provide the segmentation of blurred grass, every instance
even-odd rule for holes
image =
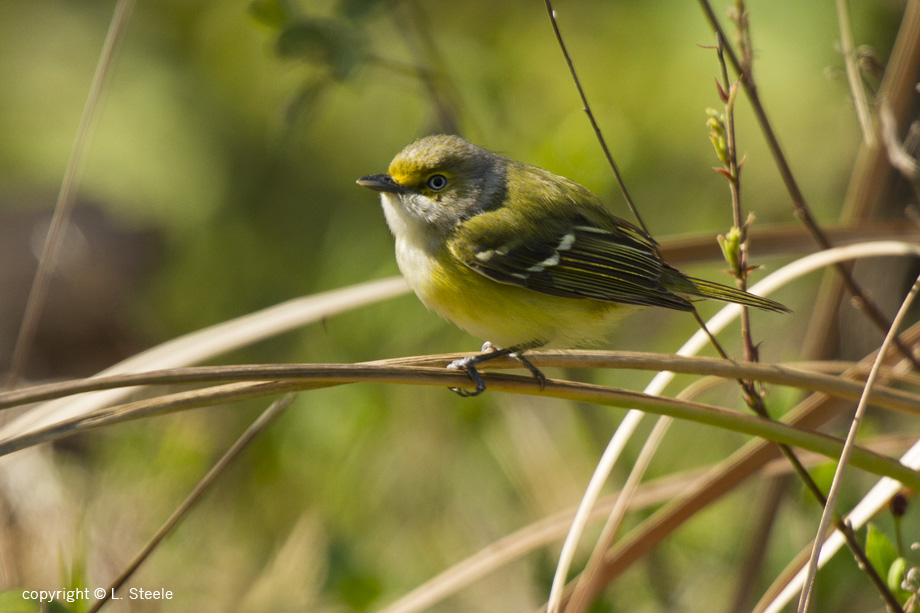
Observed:
[[[142,250],[147,273],[124,281],[124,328],[110,342],[114,356],[297,296],[397,273],[391,240],[375,198],[354,186],[355,178],[384,170],[393,154],[417,136],[440,130],[437,114],[419,78],[375,63],[361,63],[334,77],[326,64],[278,57],[275,31],[251,17],[250,3],[149,0],[135,9],[93,139],[79,194],[82,207],[99,207],[115,227],[150,232],[158,246]],[[350,385],[305,396],[249,449],[204,502],[141,570],[132,584],[173,589],[178,599],[146,610],[372,610],[526,522],[575,504],[620,413],[590,407],[499,397],[462,400],[443,390]],[[714,84],[717,69],[710,34],[694,2],[559,2],[555,8],[589,98],[640,209],[654,235],[725,232],[731,221],[728,193],[714,166],[703,109],[719,104]],[[420,18],[440,56],[464,133],[484,146],[571,177],[604,195],[618,215],[627,214],[577,99],[540,2],[405,2],[392,18],[389,2],[291,2],[299,16],[339,20],[372,55],[405,65],[425,61],[406,15]],[[56,530],[83,524],[62,550],[86,551],[89,586],[104,585],[263,406],[242,408],[208,408],[74,438],[54,452],[66,501]],[[110,13],[110,4],[53,2],[0,4],[0,210],[45,213],[53,203]],[[820,220],[836,219],[860,137],[834,42],[838,36],[832,4],[786,0],[751,4],[757,79],[770,116]],[[707,511],[622,581],[645,587],[608,593],[607,605],[628,610],[714,610],[731,596],[719,587],[734,562],[749,518],[743,495],[754,493],[753,483],[737,498]],[[413,354],[475,349],[480,343],[427,313],[414,297],[401,297],[228,356],[233,362],[354,361]],[[446,602],[436,610],[532,610],[544,601],[557,550],[533,555]],[[737,116],[739,147],[749,155],[743,175],[744,205],[763,221],[791,221],[791,208],[745,102]],[[671,351],[696,327],[690,318],[645,311],[610,340],[613,347]],[[717,460],[739,441],[683,423],[656,471]],[[898,6],[864,3],[853,6],[857,37],[886,57],[897,28]],[[60,580],[57,564],[38,565],[6,563],[0,585],[48,588]],[[778,545],[810,539],[811,506],[788,504]],[[773,335],[755,318],[755,339],[765,337],[764,358],[794,358],[799,334]],[[621,372],[599,375],[605,382],[640,389],[648,376]],[[839,602],[858,602],[868,590],[834,581]],[[811,289],[804,288],[792,306],[807,313]],[[288,577],[271,565],[279,560],[301,572]],[[719,265],[692,273],[720,279]],[[12,347],[8,334],[1,334],[0,358]],[[361,8],[361,17],[344,18],[345,5]],[[3,332],[19,324],[12,310]],[[787,559],[776,554],[773,572]]]

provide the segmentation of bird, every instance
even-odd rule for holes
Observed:
[[[642,229],[610,212],[600,197],[576,181],[487,150],[457,135],[434,135],[417,139],[395,155],[385,174],[362,176],[356,183],[379,193],[384,215],[394,239],[397,265],[412,290],[426,307],[470,334],[486,341],[481,353],[451,362],[449,368],[466,370],[475,389],[450,388],[462,396],[475,396],[487,389],[477,367],[484,362],[506,354],[518,359],[543,386],[546,377],[524,356],[527,351],[545,347],[570,348],[602,342],[617,319],[641,307],[660,307],[680,311],[695,312],[694,299],[714,299],[776,312],[790,311],[778,302],[722,284],[689,276],[663,261],[657,242]]]

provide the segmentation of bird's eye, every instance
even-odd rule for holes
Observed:
[[[443,190],[447,186],[448,182],[447,178],[443,175],[439,174],[435,174],[428,178],[426,183],[429,188],[433,190],[438,191]]]

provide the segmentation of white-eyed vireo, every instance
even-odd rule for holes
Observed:
[[[438,135],[422,138],[404,148],[392,161],[386,174],[364,176],[356,183],[381,193],[383,211],[396,241],[396,257],[401,272],[424,305],[471,334],[488,341],[481,354],[456,361],[450,366],[467,370],[477,389],[461,395],[476,395],[486,388],[475,366],[500,354],[517,357],[542,382],[543,376],[523,355],[524,351],[544,346],[571,347],[602,340],[612,321],[640,306],[656,306],[685,311],[695,310],[690,298],[709,298],[780,312],[789,310],[777,302],[713,282],[687,276],[662,260],[655,241],[639,228],[611,214],[596,194],[574,181],[480,148],[457,136]]]

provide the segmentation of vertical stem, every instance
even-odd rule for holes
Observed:
[[[846,72],[864,141],[868,147],[875,146],[877,139],[875,129],[865,91],[856,59],[855,45],[847,0],[836,0],[836,5],[841,41],[841,50],[844,57]]]
[[[14,347],[6,383],[7,387],[13,388],[23,375],[35,336],[49,286],[73,207],[79,178],[82,171],[87,143],[97,117],[98,104],[104,90],[117,49],[127,25],[135,0],[119,0],[108,29],[83,110],[54,211],[33,282],[28,296],[24,315]]]
[[[743,291],[747,290],[748,261],[747,223],[743,220],[741,201],[740,174],[741,167],[738,162],[734,123],[734,104],[739,84],[729,82],[727,66],[724,59],[724,42],[721,35],[717,34],[717,50],[721,72],[723,90],[727,93],[728,100],[725,105],[725,123],[727,154],[727,169],[732,202],[733,224],[740,234],[740,247],[737,253],[737,260],[732,267],[736,272],[736,286]],[[743,308],[741,315],[741,328],[745,361],[758,361],[757,351],[753,342],[748,308]]]

